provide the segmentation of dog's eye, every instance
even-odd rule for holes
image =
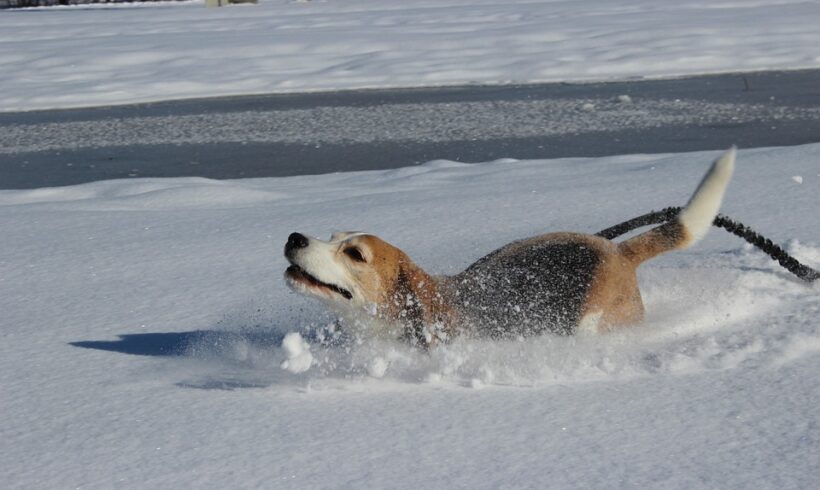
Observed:
[[[344,253],[353,260],[359,262],[367,262],[359,249],[355,247],[349,247],[344,250]]]

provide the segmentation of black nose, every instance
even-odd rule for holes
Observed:
[[[293,250],[304,248],[308,246],[308,238],[303,235],[299,233],[293,233],[289,235],[285,248],[286,253]]]

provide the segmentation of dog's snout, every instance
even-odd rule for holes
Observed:
[[[303,235],[299,233],[293,233],[289,235],[285,248],[285,252],[287,253],[294,250],[303,248],[307,247],[309,243],[308,238]]]

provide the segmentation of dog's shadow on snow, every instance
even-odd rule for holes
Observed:
[[[118,340],[82,341],[71,342],[68,344],[77,347],[114,352],[133,355],[150,356],[179,356],[184,355],[193,340],[213,332],[211,331],[198,330],[200,331],[182,332],[150,333],[124,334],[120,335]]]
[[[281,332],[267,330],[259,332],[235,332],[216,330],[196,330],[186,332],[138,333],[118,335],[119,340],[91,340],[71,342],[68,344],[76,347],[114,352],[131,355],[148,356],[175,357],[191,355],[191,351],[199,346],[226,346],[241,341],[260,348],[272,348],[280,346],[284,336]]]
[[[291,384],[295,381],[279,369],[282,340],[285,334],[279,329],[264,328],[234,331],[226,330],[198,330],[183,332],[154,332],[119,334],[117,340],[88,340],[69,342],[71,346],[130,355],[188,359],[195,362],[193,372],[188,369],[182,369],[188,379],[174,383],[179,387],[212,390],[231,390],[247,388],[266,388],[273,384]],[[251,351],[262,354],[250,359],[247,353]]]

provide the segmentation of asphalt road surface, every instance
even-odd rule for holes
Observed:
[[[437,159],[476,162],[505,158],[527,159],[722,149],[736,143],[740,148],[795,145],[820,141],[820,69],[694,77],[683,79],[600,83],[517,85],[347,91],[328,93],[247,96],[82,109],[0,113],[0,190],[68,185],[113,178],[196,176],[220,179],[298,175],[402,167]]]

